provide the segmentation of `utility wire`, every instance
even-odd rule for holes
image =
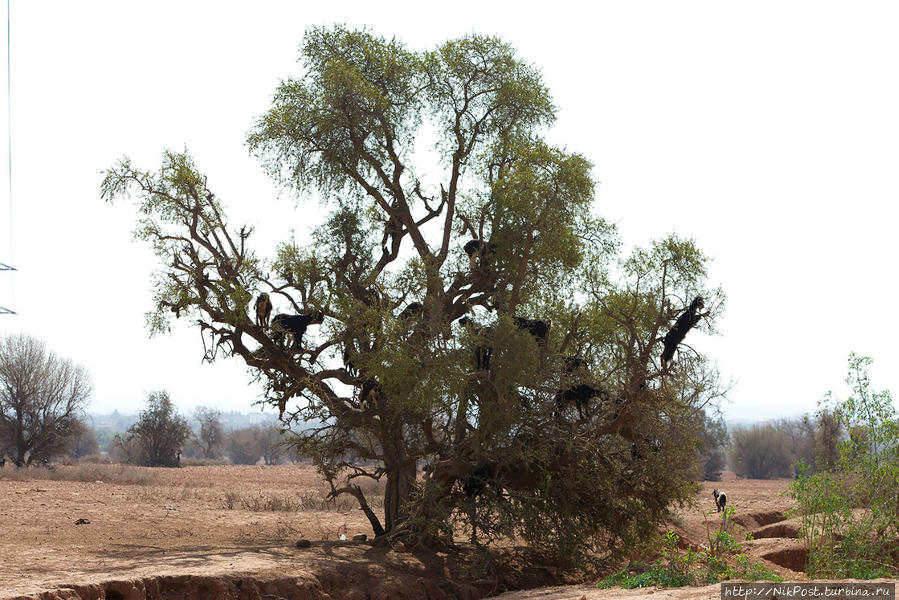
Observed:
[[[13,216],[12,193],[12,146],[11,113],[11,41],[10,10],[11,0],[7,0],[7,84],[8,106],[8,165],[9,185],[8,189],[9,207],[9,224],[8,228],[9,236],[9,252],[10,262],[13,262]],[[0,271],[15,271],[15,268],[0,262]],[[0,315],[5,314],[16,314],[15,312],[0,305]],[[14,293],[13,276],[10,272],[10,291],[14,301]]]

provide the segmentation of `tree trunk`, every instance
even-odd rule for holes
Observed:
[[[408,511],[407,507],[416,475],[416,470],[414,462],[407,464],[405,460],[400,463],[386,466],[386,484],[384,500],[385,522],[385,529],[388,534],[394,533],[397,527],[403,524],[408,516]]]

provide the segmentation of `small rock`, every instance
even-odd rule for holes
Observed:
[[[405,545],[402,541],[398,541],[393,544],[393,550],[398,553],[403,553],[407,552],[407,549]]]
[[[358,542],[363,542],[367,541],[367,534],[361,533],[353,535],[352,540]]]
[[[299,539],[295,544],[297,548],[307,548],[311,547],[311,541],[307,539]]]
[[[89,524],[91,523],[89,519],[84,518],[80,518],[74,522],[76,525]]]

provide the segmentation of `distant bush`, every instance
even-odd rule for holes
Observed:
[[[94,453],[83,456],[79,458],[79,464],[114,464],[115,462],[112,457],[107,454]]]
[[[785,432],[770,424],[756,425],[746,429],[736,429],[732,435],[732,444],[730,450],[730,463],[734,471],[738,476],[758,479],[767,479],[792,476],[790,441]]]

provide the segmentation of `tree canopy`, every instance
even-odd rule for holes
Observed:
[[[303,73],[278,85],[270,109],[255,122],[247,144],[272,176],[304,197],[318,197],[328,212],[305,245],[283,241],[270,260],[252,250],[252,228],[230,224],[224,207],[188,153],[165,152],[159,171],[140,171],[126,158],[108,171],[101,187],[104,198],[136,197],[141,216],[135,235],[153,245],[163,267],[155,282],[151,332],[166,332],[172,315],[199,323],[207,360],[239,355],[266,389],[263,401],[277,407],[298,451],[313,458],[334,493],[356,496],[377,535],[388,534],[423,542],[449,542],[460,526],[479,541],[512,536],[568,554],[590,547],[628,544],[652,533],[672,502],[686,500],[692,488],[686,477],[695,460],[697,413],[720,393],[716,370],[707,358],[684,344],[670,365],[659,360],[664,336],[697,295],[706,301],[695,328],[712,333],[724,296],[706,287],[706,257],[691,241],[672,235],[623,256],[614,227],[595,214],[592,165],[585,156],[553,145],[544,138],[557,110],[538,70],[497,37],[469,35],[425,51],[410,50],[398,40],[340,26],[308,29],[301,52]],[[303,329],[287,337],[254,320],[253,299],[264,291],[280,311],[309,315]],[[386,481],[383,516],[374,513],[357,481],[368,478]],[[584,413],[577,417],[565,399],[582,392]],[[525,319],[540,321],[546,335],[539,337]],[[490,367],[477,370],[476,358],[490,355]]]

